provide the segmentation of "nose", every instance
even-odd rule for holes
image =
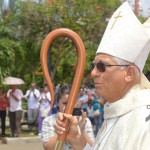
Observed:
[[[97,72],[96,65],[91,71],[91,76],[93,77],[97,76],[98,70]]]

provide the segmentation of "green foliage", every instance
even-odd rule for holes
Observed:
[[[43,81],[43,76],[35,76],[35,71],[41,71],[40,60],[40,51],[42,43],[47,34],[52,30],[63,27],[72,29],[81,37],[84,43],[86,49],[87,59],[86,67],[85,72],[85,79],[90,70],[90,65],[94,58],[96,50],[102,37],[105,28],[107,23],[106,19],[110,17],[112,13],[120,4],[120,0],[78,0],[74,1],[62,0],[57,0],[56,4],[50,5],[47,2],[43,3],[34,3],[30,1],[26,2],[21,1],[17,1],[12,10],[6,12],[1,16],[2,20],[0,22],[0,37],[5,38],[7,37],[8,43],[5,39],[3,43],[8,47],[4,49],[9,49],[11,54],[11,58],[7,58],[10,65],[6,63],[8,68],[9,72],[15,76],[19,76],[25,80],[28,86],[32,81],[36,81],[40,85]],[[75,48],[71,41],[66,38],[62,38],[64,39],[59,39],[53,42],[51,46],[49,58],[51,76],[54,83],[58,83],[71,82],[76,68],[77,58]]]
[[[17,49],[19,49],[19,47],[18,43],[7,38],[1,38],[0,41],[0,83],[2,83],[3,78],[11,74],[11,72],[14,68],[15,58],[15,54],[17,54]]]

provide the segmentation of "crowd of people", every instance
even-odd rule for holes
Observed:
[[[21,131],[22,120],[26,119],[22,117],[26,117],[28,123],[22,123],[28,125],[28,129],[32,134],[33,130],[33,129],[38,131],[36,131],[38,135],[41,135],[42,129],[42,123],[45,117],[53,115],[51,114],[56,114],[59,110],[59,103],[58,99],[59,95],[59,92],[62,87],[67,84],[62,85],[58,84],[55,88],[55,98],[53,106],[50,112],[51,104],[51,95],[47,85],[42,86],[38,88],[36,87],[36,83],[31,83],[30,88],[23,94],[22,90],[17,87],[19,86],[15,85],[11,85],[9,90],[5,93],[1,88],[0,93],[0,106],[1,128],[1,132],[2,130],[1,136],[4,137],[6,136],[5,132],[6,128],[6,118],[8,114],[9,121],[9,125],[11,132],[11,137],[18,137]],[[96,136],[98,132],[98,130],[101,126],[103,121],[103,107],[104,103],[102,103],[102,99],[101,99],[95,95],[94,89],[90,89],[82,87],[81,87],[77,98],[77,102],[81,109],[82,110],[86,112],[88,117],[90,120],[95,137]],[[28,102],[27,103],[27,111],[26,116],[23,113],[22,102],[24,101]],[[99,112],[97,115],[93,115],[95,110],[99,110]]]
[[[24,118],[23,117],[23,112],[22,103],[23,101],[27,101],[27,123],[29,131],[33,131],[31,130],[35,127],[37,127],[39,135],[41,132],[41,127],[43,118],[47,117],[49,114],[50,106],[50,102],[51,98],[50,93],[47,87],[47,86],[42,87],[40,90],[36,88],[36,84],[34,83],[32,83],[29,90],[26,91],[25,96],[22,91],[22,90],[19,89],[17,85],[11,85],[9,90],[5,92],[4,92],[1,87],[0,92],[0,108],[1,128],[1,136],[4,137],[6,136],[5,132],[6,128],[6,118],[8,114],[9,122],[9,126],[11,131],[10,136],[13,137],[18,137],[20,133],[21,129],[21,122]],[[45,109],[47,109],[49,110],[45,112]]]

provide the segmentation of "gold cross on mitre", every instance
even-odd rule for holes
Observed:
[[[115,18],[115,20],[112,25],[111,30],[113,28],[118,18],[119,18],[123,17],[121,16],[120,15],[121,12],[119,12],[118,16],[113,17]]]

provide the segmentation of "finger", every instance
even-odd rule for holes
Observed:
[[[85,118],[87,118],[87,113],[86,112],[82,110],[82,116],[83,120]]]
[[[59,112],[57,118],[62,121],[64,119],[63,114],[64,113]]]
[[[82,133],[83,129],[84,130],[86,122],[87,122],[87,116],[86,112],[82,111],[82,118],[79,122],[79,125]]]
[[[63,134],[63,133],[65,130],[64,126],[63,119],[64,118],[62,113],[59,112],[57,116],[56,122],[54,123],[54,127],[56,131],[57,134]]]
[[[64,114],[66,113],[63,114],[64,118],[68,119],[71,124],[73,125],[77,125],[78,123],[78,121],[76,117],[72,115],[68,114]]]
[[[64,125],[63,120],[59,120],[57,117],[56,122],[56,124],[59,126],[64,127]]]
[[[65,126],[63,122],[64,118],[63,113],[59,112],[56,120],[56,124],[59,126],[64,127]]]
[[[63,134],[63,133],[65,130],[65,128],[61,126],[59,126],[61,125],[57,123],[59,122],[55,122],[54,124],[54,128],[55,128],[57,134]]]

